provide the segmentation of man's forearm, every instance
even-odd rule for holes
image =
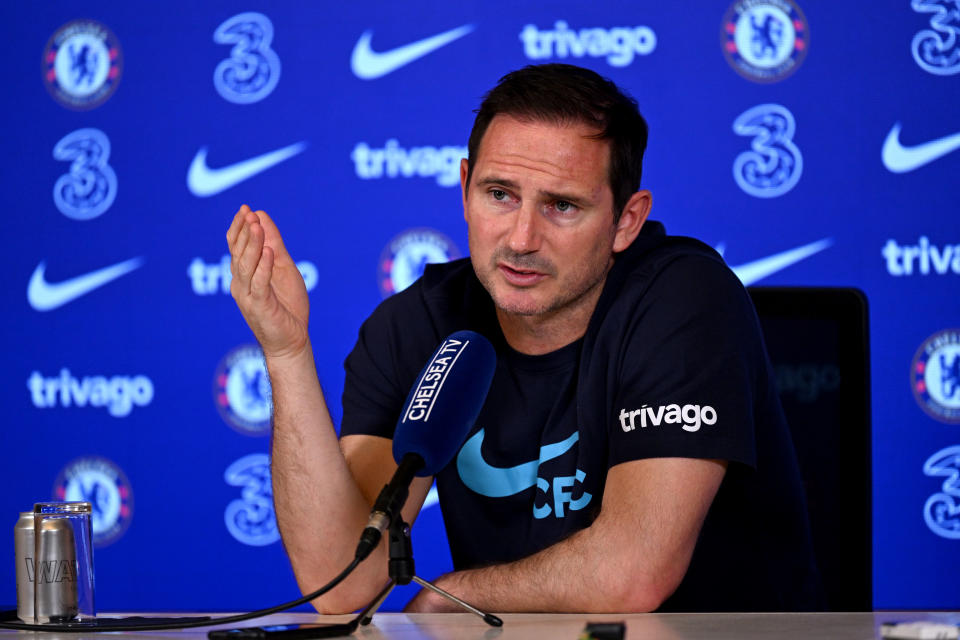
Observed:
[[[303,352],[283,359],[267,359],[274,400],[274,422],[272,444],[272,479],[277,518],[285,546],[301,588],[305,592],[315,590],[337,574],[352,560],[359,534],[369,512],[369,505],[361,493],[343,457],[315,370],[310,344]],[[368,562],[362,564],[346,582],[327,597],[314,602],[318,609],[326,611],[351,610],[371,589],[376,590],[382,582],[384,562]]]
[[[724,461],[675,458],[635,460],[609,469],[601,511],[592,525],[524,559],[500,565],[452,573],[439,578],[438,585],[479,608],[496,611],[587,612],[639,612],[655,610],[677,588],[686,573],[703,521],[727,468]],[[409,606],[416,611],[451,610],[446,603],[431,593],[423,592]]]
[[[590,527],[530,557],[509,563],[451,573],[438,579],[437,585],[483,610],[506,612],[599,612],[652,611],[666,597],[665,590],[673,589],[653,575],[645,575],[643,568],[631,560],[630,555],[618,552],[617,545],[636,545],[637,541],[616,540]],[[428,601],[414,604],[414,609],[456,611],[434,594],[424,591],[417,597]]]

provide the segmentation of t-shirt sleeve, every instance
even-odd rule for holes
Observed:
[[[766,375],[764,352],[755,313],[745,289],[730,269],[715,260],[701,256],[684,256],[666,266],[637,301],[621,306],[618,312],[630,315],[623,325],[623,345],[616,363],[614,398],[609,424],[609,466],[636,459],[659,457],[684,457],[725,459],[755,467],[754,408],[759,380]]]
[[[340,435],[375,435],[392,439],[397,420],[410,387],[436,343],[435,331],[419,300],[419,282],[383,302],[361,326],[356,344],[344,362],[345,378],[342,400],[343,412]]]

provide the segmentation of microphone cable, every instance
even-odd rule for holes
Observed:
[[[246,613],[216,618],[207,616],[175,618],[151,618],[141,617],[119,618],[96,618],[92,620],[61,623],[35,624],[7,621],[0,621],[0,629],[77,633],[129,631],[157,631],[192,628],[234,623],[274,614],[306,603],[330,591],[344,580],[361,562],[363,558],[356,557],[343,571],[324,586],[295,600],[268,608]],[[139,624],[132,621],[143,621]]]

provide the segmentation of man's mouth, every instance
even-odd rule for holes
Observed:
[[[533,270],[514,267],[502,262],[498,264],[498,269],[508,283],[518,286],[530,286],[539,282],[547,277],[547,274]]]

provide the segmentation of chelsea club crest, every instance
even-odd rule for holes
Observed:
[[[123,57],[119,42],[109,28],[97,21],[84,19],[72,21],[60,27],[49,40],[43,52],[42,69],[44,82],[51,96],[64,107],[76,110],[89,110],[101,105],[115,92],[122,74]]]
[[[927,338],[916,352],[911,365],[910,380],[913,394],[920,407],[929,415],[939,421],[952,424],[960,424],[960,329],[955,328],[940,331]]]
[[[722,22],[721,43],[726,60],[741,76],[752,81],[766,83],[779,81],[792,74],[804,60],[809,46],[809,26],[799,7],[791,0],[738,0],[728,10]]]
[[[133,513],[133,493],[129,481],[119,466],[105,458],[97,456],[88,456],[75,459],[65,466],[58,476],[54,486],[54,499],[62,501],[84,501],[92,504],[92,536],[95,547],[104,547],[111,544],[120,538],[130,525]]]
[[[232,349],[218,364],[214,378],[214,400],[220,415],[235,430],[246,435],[260,436],[268,434],[271,426],[272,406],[272,392],[262,352],[257,345],[244,345]]]
[[[403,232],[394,237],[382,252],[379,263],[379,279],[381,294],[385,298],[406,288],[421,276],[427,264],[434,263],[444,263],[460,257],[459,250],[450,238],[440,232],[427,228],[415,228]]]

